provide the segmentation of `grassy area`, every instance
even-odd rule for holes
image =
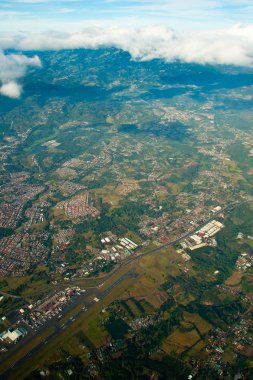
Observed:
[[[75,285],[86,288],[90,288],[95,287],[101,283],[103,279],[104,276],[102,275],[103,276],[99,276],[96,278],[87,278],[81,279],[83,278],[77,279],[76,279],[73,281],[70,280],[68,283],[68,284]]]
[[[142,313],[140,309],[138,308],[136,302],[135,304],[134,299],[130,298],[131,299],[126,300],[126,302],[125,302],[127,306],[130,310],[131,312],[134,316],[136,318],[140,317]]]
[[[180,258],[176,251],[173,248],[169,247],[166,249],[164,249],[158,252],[141,258],[139,262],[140,267],[144,269],[146,273],[150,273],[153,278],[157,280],[157,282],[162,283],[168,274],[175,276],[180,273],[177,265],[175,265],[180,259]]]
[[[16,289],[20,286],[28,283],[31,277],[32,276],[25,276],[23,277],[3,277],[1,280],[1,291],[8,292],[15,294]]]
[[[98,347],[102,345],[104,341],[104,339],[108,334],[107,330],[103,327],[102,322],[103,318],[100,312],[99,314],[91,318],[88,318],[86,322],[84,322],[82,331],[83,330],[86,336],[88,336],[88,337],[95,347]]]
[[[162,345],[162,350],[169,354],[180,354],[190,348],[197,343],[200,339],[200,337],[196,330],[194,329],[188,332],[182,332],[178,329],[177,328],[170,336],[166,338]]]
[[[186,305],[195,300],[195,296],[192,294],[185,291],[182,286],[178,285],[174,286],[173,293],[173,297],[177,303],[182,305]]]
[[[40,281],[36,281],[28,283],[27,285],[21,293],[22,297],[27,298],[31,297],[32,298],[37,298],[35,299],[42,297],[44,294],[52,292],[54,289],[52,288],[52,284],[48,283],[47,284],[47,280],[38,280]]]
[[[132,287],[128,289],[126,299],[133,297],[138,300],[144,299],[151,305],[156,308],[160,307],[167,300],[167,296],[166,292],[160,291],[159,288],[161,284],[165,281],[168,275],[172,275],[173,276],[180,273],[177,264],[174,264],[179,257],[173,249],[168,249],[160,252],[149,255],[150,256],[141,257],[138,261],[136,269],[140,274],[139,280],[135,281]]]
[[[83,343],[83,338],[81,334],[79,333],[80,334],[76,334],[67,341],[63,346],[63,350],[67,352],[71,355],[80,357],[84,364],[86,364],[88,360],[89,351],[84,342]]]
[[[194,344],[191,348],[187,353],[187,356],[194,357],[201,355],[202,357],[206,356],[206,353],[202,351],[205,347],[205,343],[201,340],[202,341],[198,341],[195,345]]]
[[[197,314],[193,313],[184,312],[184,320],[187,321],[191,322],[197,329],[200,333],[202,335],[206,334],[209,330],[210,331],[213,326],[208,322],[206,321]]]
[[[103,197],[103,201],[106,203],[107,203],[113,208],[119,207],[118,206],[123,198],[123,196],[114,192],[114,187],[112,186],[106,186],[106,187],[93,190],[94,193],[101,197]],[[84,179],[85,181],[89,180],[89,178],[85,177]]]
[[[222,356],[223,361],[231,364],[235,361],[235,354],[232,349],[228,347],[229,348],[226,348]]]
[[[137,244],[141,244],[142,242],[142,241],[139,236],[135,233],[131,231],[128,231],[126,235],[127,239],[128,238]]]

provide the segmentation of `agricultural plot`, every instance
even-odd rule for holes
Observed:
[[[200,334],[203,335],[204,335],[213,327],[210,323],[206,321],[197,314],[189,313],[188,312],[184,312],[184,320],[192,323]]]
[[[162,350],[168,354],[177,354],[175,355],[181,354],[196,344],[200,339],[200,337],[198,333],[195,329],[190,330],[192,331],[186,332],[182,332],[179,330],[175,330],[172,334],[167,337],[162,345]]]

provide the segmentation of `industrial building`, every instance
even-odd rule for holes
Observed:
[[[26,329],[22,327],[15,328],[17,329],[10,328],[7,330],[6,330],[1,334],[0,335],[0,340],[5,342],[8,343],[14,343],[16,342],[27,334],[27,330]]]
[[[193,250],[210,245],[214,245],[213,242],[214,239],[211,239],[214,235],[218,233],[224,226],[223,224],[218,221],[214,220],[213,220],[209,222],[208,223],[186,239],[182,241],[181,245],[183,248],[187,248],[191,250]]]

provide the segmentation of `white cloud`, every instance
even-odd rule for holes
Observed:
[[[61,9],[57,11],[62,14],[72,13],[76,11],[76,9],[72,8],[61,8]]]
[[[114,46],[129,52],[133,59],[144,60],[149,60],[158,58],[163,59],[169,62],[179,60],[183,62],[194,62],[204,64],[222,64],[248,66],[253,66],[253,25],[246,26],[236,25],[234,27],[220,30],[198,32],[178,33],[166,26],[151,26],[139,28],[115,27],[90,27],[85,29],[81,32],[71,33],[54,32],[42,33],[24,33],[9,39],[5,35],[0,36],[0,47],[15,47],[22,50],[52,50],[86,48],[94,48]]]
[[[31,13],[29,12],[14,11],[10,10],[0,10],[0,15],[1,19],[3,17],[9,18],[17,16],[20,16],[21,17],[25,15],[29,15]]]
[[[21,85],[17,84],[18,83],[12,81],[2,85],[0,88],[0,94],[8,97],[16,99],[20,97],[22,90],[22,89]]]
[[[239,24],[227,29],[198,32],[178,33],[166,26],[151,26],[139,28],[119,27],[106,27],[98,26],[86,28],[82,32],[68,33],[58,32],[36,33],[27,33],[23,32],[15,35],[7,34],[0,34],[0,49],[15,48],[22,51],[41,50],[53,50],[87,48],[95,49],[101,47],[115,47],[128,51],[134,60],[142,60],[163,59],[169,62],[178,60],[189,63],[235,65],[253,67],[253,25],[243,26]],[[0,50],[0,94],[12,97],[19,97],[22,90],[17,80],[25,75],[29,66],[39,67],[41,64],[38,56],[30,57],[23,54],[5,54]]]
[[[11,97],[16,98],[20,97],[22,91],[22,87],[17,82],[17,80],[25,75],[28,67],[30,66],[39,67],[42,65],[38,56],[28,57],[22,54],[6,54],[0,50],[0,94]]]

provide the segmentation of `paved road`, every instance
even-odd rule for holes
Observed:
[[[6,297],[8,297],[18,299],[22,298],[22,297],[10,294],[11,293],[5,293],[7,292],[0,291],[0,294]]]
[[[13,374],[14,370],[24,363],[27,359],[37,352],[50,340],[51,340],[73,323],[76,319],[82,315],[96,303],[96,301],[88,301],[88,299],[93,293],[100,301],[107,295],[122,281],[127,278],[136,276],[135,271],[130,270],[117,279],[114,283],[104,290],[101,289],[101,285],[105,282],[122,267],[133,261],[145,256],[155,253],[165,248],[176,244],[192,234],[220,214],[229,209],[245,202],[233,202],[215,214],[210,218],[195,229],[169,242],[140,255],[133,256],[124,260],[121,265],[107,275],[103,277],[102,282],[95,287],[87,288],[85,293],[75,298],[74,301],[67,304],[62,313],[63,317],[72,310],[82,303],[84,305],[82,309],[71,317],[63,324],[55,317],[45,323],[40,329],[36,331],[29,329],[27,336],[21,340],[5,354],[3,361],[13,356],[13,364],[3,372],[0,375],[0,380],[7,380],[10,375]],[[39,343],[20,359],[15,361],[15,354],[26,344],[33,338],[38,335],[42,335],[50,326],[54,326],[54,331],[45,339]]]

